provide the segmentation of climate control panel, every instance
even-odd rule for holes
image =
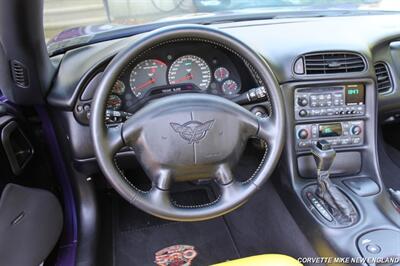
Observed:
[[[329,87],[297,88],[295,92],[294,102],[295,110],[295,119],[300,120],[313,118],[334,117],[342,117],[359,116],[365,114],[365,86],[362,84],[352,84],[348,85],[341,85]]]
[[[326,123],[304,124],[295,126],[296,146],[296,150],[301,150],[310,149],[311,146],[316,144],[318,140],[323,139],[328,141],[331,145],[335,147],[342,146],[359,146],[364,144],[364,121],[360,120],[355,121],[351,121],[337,122]]]

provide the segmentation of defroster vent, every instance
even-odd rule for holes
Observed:
[[[25,66],[23,64],[16,60],[12,60],[14,61],[11,61],[11,70],[13,79],[16,85],[20,87],[28,87],[29,85],[29,80],[27,70]]]

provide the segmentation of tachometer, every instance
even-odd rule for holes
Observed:
[[[143,97],[149,89],[153,88],[158,86],[167,85],[166,74],[167,76],[167,67],[165,63],[159,60],[153,59],[149,59],[141,62],[134,67],[130,75],[130,83],[131,89],[134,95],[139,98]]]
[[[211,72],[209,67],[205,61],[199,57],[194,55],[186,55],[179,58],[173,62],[168,73],[168,78],[169,84],[173,85],[177,84],[190,83],[196,85],[200,90],[205,90],[209,87],[211,80]]]

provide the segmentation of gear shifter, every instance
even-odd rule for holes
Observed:
[[[326,140],[320,140],[312,149],[311,151],[317,165],[317,188],[315,193],[325,204],[328,208],[330,212],[336,219],[340,223],[346,224],[355,222],[358,217],[357,211],[351,202],[347,198],[332,182],[330,178],[330,169],[336,156],[336,152]]]

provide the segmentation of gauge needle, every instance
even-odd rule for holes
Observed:
[[[193,79],[193,77],[192,73],[188,73],[188,74],[176,80],[175,79],[175,83],[179,83],[179,82]]]
[[[234,89],[236,85],[233,83],[231,84],[230,84],[228,88],[229,90]]]
[[[156,80],[153,78],[152,78],[147,81],[139,85],[139,86],[136,88],[140,90],[146,87],[151,84],[155,83]]]

